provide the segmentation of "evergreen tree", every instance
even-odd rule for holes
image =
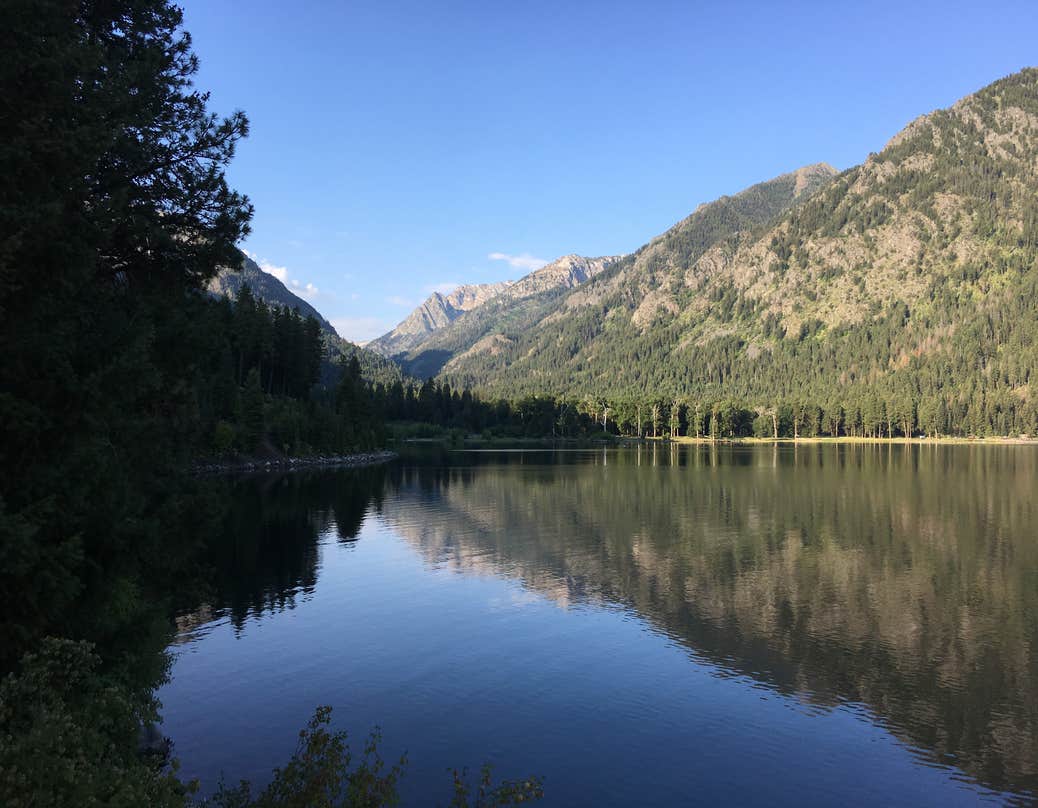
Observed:
[[[235,244],[246,232],[252,206],[226,184],[223,170],[249,125],[241,112],[221,119],[207,109],[208,97],[190,85],[197,66],[178,9],[163,0],[125,0],[111,3],[13,0],[5,6],[0,67],[0,98],[8,114],[0,115],[0,347],[0,395],[3,399],[0,450],[0,608],[5,616],[0,637],[4,666],[9,666],[41,634],[86,631],[70,624],[69,616],[87,611],[73,608],[117,592],[118,567],[128,576],[153,558],[149,552],[159,479],[187,459],[198,405],[187,375],[200,348],[191,327],[192,291],[237,255]]]

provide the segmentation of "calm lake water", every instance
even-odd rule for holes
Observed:
[[[166,725],[184,772],[210,790],[222,774],[262,783],[293,751],[298,732],[319,704],[328,704],[358,750],[372,725],[381,725],[386,759],[408,752],[404,804],[447,803],[451,793],[449,768],[494,763],[496,777],[544,776],[545,805],[735,804],[744,805],[958,805],[1031,802],[1038,786],[1038,452],[1031,447],[895,446],[657,447],[634,449],[427,452],[375,469],[264,477],[234,482],[226,538],[213,552],[212,602],[181,619],[171,682],[161,690]]]

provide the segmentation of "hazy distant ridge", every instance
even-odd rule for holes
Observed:
[[[481,305],[509,287],[512,282],[507,281],[499,283],[463,285],[446,294],[434,292],[392,330],[368,343],[369,349],[388,357],[407,352],[419,346],[429,334],[449,324],[463,313]]]
[[[477,348],[480,343],[510,320],[520,317],[536,305],[531,301],[565,291],[583,283],[601,272],[617,259],[612,257],[588,258],[575,255],[568,255],[547,264],[518,280],[492,284],[462,286],[446,295],[435,293],[391,331],[368,344],[369,348],[397,360],[411,373],[421,376],[435,375],[448,359],[459,353]]]

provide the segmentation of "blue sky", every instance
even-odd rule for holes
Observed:
[[[841,169],[859,163],[917,115],[949,104],[1002,76],[1038,62],[1038,3],[778,3],[520,2],[430,3],[234,0],[181,0],[201,63],[198,86],[211,91],[214,111],[246,110],[253,127],[228,174],[233,186],[249,195],[256,207],[252,234],[244,245],[262,264],[307,297],[348,339],[367,340],[389,329],[433,289],[519,277],[540,263],[570,252],[594,256],[629,252],[692,211],[697,205],[805,164],[826,161]]]

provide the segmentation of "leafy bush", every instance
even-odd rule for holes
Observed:
[[[184,785],[161,762],[140,754],[136,745],[141,724],[155,718],[153,710],[142,708],[122,683],[99,672],[100,660],[89,643],[48,638],[42,642],[39,652],[24,656],[19,674],[9,674],[0,686],[0,803],[10,808],[25,806],[37,808],[96,805],[132,808],[139,806],[184,806],[193,787]]]

